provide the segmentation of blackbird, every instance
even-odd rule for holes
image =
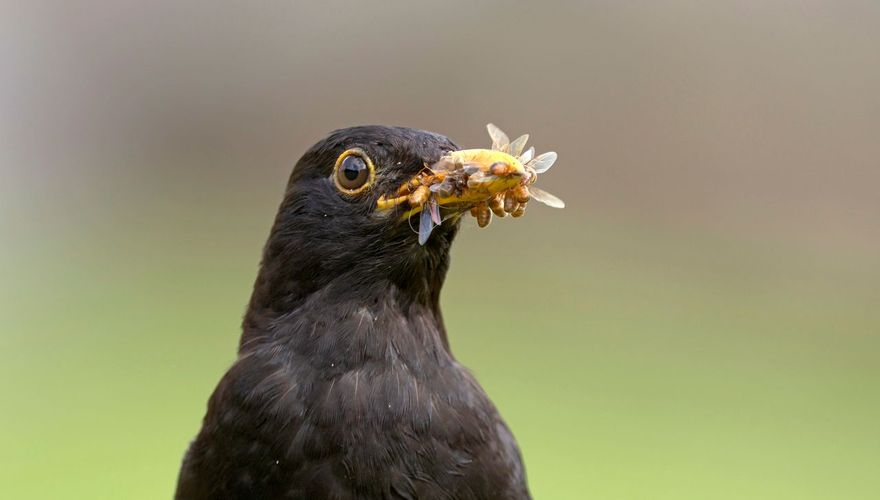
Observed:
[[[237,358],[211,395],[201,429],[185,454],[176,489],[176,499],[530,499],[520,453],[512,434],[483,389],[451,353],[438,299],[449,265],[449,252],[462,216],[470,207],[467,186],[460,186],[436,207],[440,222],[426,238],[419,238],[419,206],[379,203],[396,196],[428,166],[456,151],[478,163],[487,150],[461,150],[445,136],[408,127],[362,126],[338,130],[309,149],[295,165],[263,253],[260,268],[244,319]],[[488,193],[500,192],[523,173],[521,164],[488,185]]]

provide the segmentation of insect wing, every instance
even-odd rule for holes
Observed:
[[[428,239],[435,226],[430,209],[426,206],[424,206],[421,213],[418,235],[418,240],[420,245],[424,245]]]
[[[519,137],[510,143],[509,148],[509,153],[513,156],[519,156],[522,152],[528,140],[529,136],[528,134],[524,134]]]
[[[565,208],[565,203],[561,199],[545,191],[533,186],[529,186],[528,189],[531,198],[553,208]]]
[[[479,186],[483,184],[490,183],[498,178],[494,175],[485,173],[481,171],[468,177],[467,184],[468,188],[474,188]]]
[[[557,153],[553,152],[547,152],[539,155],[531,161],[531,165],[538,174],[546,172],[555,162],[557,158]]]
[[[487,126],[488,132],[492,140],[492,149],[496,150],[501,151],[505,150],[509,145],[510,141],[507,135],[499,128],[490,122]]]
[[[481,171],[480,167],[477,165],[467,164],[469,165],[464,165],[462,169],[464,173],[468,175],[472,175],[477,173]]]
[[[442,221],[440,216],[439,207],[435,200],[431,199],[428,203],[429,210],[432,221],[436,225],[440,225]]]
[[[443,156],[435,163],[428,168],[435,172],[450,171],[455,169],[455,162],[451,158],[447,156]]]

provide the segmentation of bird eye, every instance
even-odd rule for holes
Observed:
[[[368,156],[361,149],[351,149],[346,151],[338,157],[335,167],[333,177],[336,187],[341,191],[347,194],[356,194],[366,189],[371,184],[375,174],[373,165]]]

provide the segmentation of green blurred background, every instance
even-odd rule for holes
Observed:
[[[444,2],[339,3],[259,2],[18,2],[0,5],[0,169],[0,498],[169,499],[183,451],[199,427],[207,397],[235,355],[240,323],[265,239],[291,168],[303,150],[334,128],[363,123],[399,124],[442,132],[469,148],[488,145],[484,124],[492,120],[513,135],[529,132],[538,150],[558,150],[561,159],[541,184],[569,203],[563,212],[533,206],[523,220],[501,220],[479,232],[471,220],[460,234],[442,299],[454,353],[470,366],[500,408],[521,444],[533,493],[538,499],[877,499],[880,490],[880,3],[869,1],[484,3]]]

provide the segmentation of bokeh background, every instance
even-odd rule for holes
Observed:
[[[501,409],[522,446],[533,493],[538,499],[877,499],[880,493],[880,4],[874,1],[600,2],[159,2],[4,2],[0,8],[0,326],[0,498],[170,499],[183,450],[197,431],[209,393],[235,356],[239,327],[261,251],[290,169],[304,149],[334,128],[363,123],[399,124],[438,131],[471,148],[489,145],[484,125],[491,120],[515,136],[528,131],[539,150],[557,150],[561,159],[541,183],[569,203],[563,212],[533,205],[524,220],[498,220],[486,231],[469,222],[459,237],[442,299],[454,351],[474,372]]]

